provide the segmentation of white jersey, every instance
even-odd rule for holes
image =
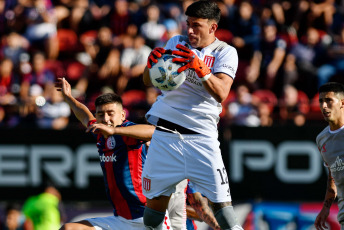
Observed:
[[[186,80],[180,87],[172,91],[163,91],[146,115],[148,121],[153,124],[156,125],[157,118],[161,118],[199,133],[210,136],[217,137],[217,125],[222,108],[221,104],[216,101],[208,92],[203,85],[201,80],[193,70],[188,69],[186,72]],[[187,37],[179,35],[170,39],[166,44],[165,49],[176,50],[176,45],[180,44],[188,46],[197,56],[207,64],[213,74],[219,73],[223,73],[234,79],[237,70],[238,62],[238,57],[236,49],[228,44],[217,39],[211,44],[201,50],[193,48],[187,43]]]
[[[339,206],[338,221],[344,224],[344,126],[337,130],[333,131],[330,130],[329,125],[317,136],[316,140],[317,146],[321,154],[326,166],[329,168],[334,179],[335,184],[337,188],[338,206]]]

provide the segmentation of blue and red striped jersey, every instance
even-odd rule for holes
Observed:
[[[143,166],[145,162],[147,153],[147,148],[144,141],[129,137],[117,135],[113,135],[106,138],[101,134],[93,134],[97,139],[97,146],[100,160],[100,164],[103,172],[105,187],[107,196],[114,209],[114,215],[129,219],[135,219],[143,216],[144,208],[146,204],[146,199],[142,193],[142,185],[141,178]],[[125,120],[120,127],[135,125],[135,123]],[[94,120],[89,123],[90,125],[96,121]]]

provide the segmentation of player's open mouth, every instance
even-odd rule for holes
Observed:
[[[323,112],[323,114],[325,117],[329,117],[330,116],[330,112]]]
[[[188,40],[196,40],[196,37],[191,36],[187,37],[190,39]]]

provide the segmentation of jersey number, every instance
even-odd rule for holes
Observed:
[[[218,173],[219,172],[221,179],[221,185],[226,184],[228,184],[228,178],[227,173],[225,167],[223,167],[222,171],[221,169],[217,169]]]

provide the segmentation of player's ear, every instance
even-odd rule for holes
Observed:
[[[126,113],[125,109],[122,109],[122,111],[121,116],[123,122],[126,118]]]
[[[216,29],[217,31],[218,25],[216,23],[212,23],[210,27],[210,31],[208,32],[213,33],[215,33]]]

